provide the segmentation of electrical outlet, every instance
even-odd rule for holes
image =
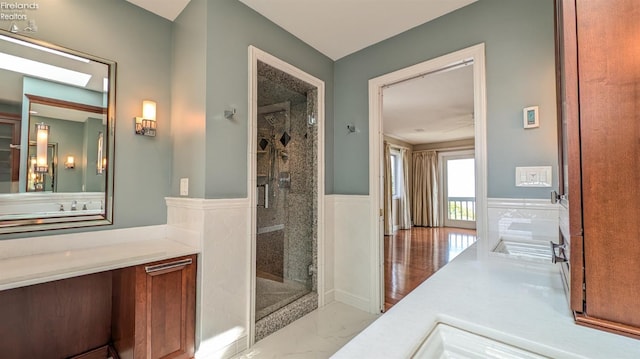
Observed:
[[[183,196],[188,196],[188,190],[189,182],[188,178],[181,178],[180,181],[180,195]]]

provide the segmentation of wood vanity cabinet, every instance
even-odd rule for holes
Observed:
[[[129,359],[193,358],[195,350],[196,254],[155,262],[0,291],[0,358],[23,359],[41,358],[104,359],[109,357]]]
[[[556,0],[556,15],[557,35],[560,185],[560,240],[567,246],[568,264],[562,265],[570,292],[570,305],[577,323],[633,337],[640,338],[640,69],[640,0]]]
[[[45,358],[68,358],[106,345],[110,342],[112,272],[102,272],[34,285],[0,291],[0,358],[22,359]]]
[[[113,292],[112,335],[114,346],[122,359],[193,358],[195,353],[195,301],[196,255],[115,270],[113,274]]]

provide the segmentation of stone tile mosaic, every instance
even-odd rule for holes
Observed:
[[[317,115],[317,89],[309,84],[263,63],[258,62],[258,102],[257,143],[261,149],[257,155],[258,185],[268,184],[269,208],[257,208],[257,223],[258,229],[275,226],[284,226],[284,234],[282,240],[272,245],[276,247],[282,243],[283,281],[302,284],[301,290],[317,292],[317,249],[318,201],[317,194],[318,180],[317,176],[318,168],[318,132],[314,120]],[[317,294],[313,293],[314,300],[310,300],[308,295],[270,314],[264,312],[269,309],[262,308],[260,315],[267,315],[256,323],[256,337],[261,338],[293,321],[299,313],[305,314],[317,307]],[[275,254],[280,249],[268,248],[268,241],[264,241],[261,252]],[[257,291],[256,296],[258,301],[274,293]],[[264,263],[271,259],[257,259]],[[289,297],[296,299],[295,293]],[[260,194],[264,196],[264,188]]]
[[[317,293],[312,292],[288,305],[270,314],[256,322],[256,327],[255,338],[256,342],[275,332],[316,309],[318,306],[318,298]]]

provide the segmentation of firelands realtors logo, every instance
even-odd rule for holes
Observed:
[[[14,2],[0,1],[0,21],[4,21],[11,22],[9,29],[12,32],[24,31],[29,32],[37,31],[37,28],[35,24],[35,20],[30,17],[31,13],[32,12],[39,9],[40,5],[35,2],[21,3],[23,2]],[[23,21],[26,25],[19,26]]]
[[[26,13],[27,10],[36,10],[40,7],[38,3],[28,3],[6,2],[0,2],[0,20],[9,21],[24,21],[28,20],[28,16]]]

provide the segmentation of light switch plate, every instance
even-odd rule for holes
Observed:
[[[188,181],[189,183],[188,178],[181,178],[180,181],[180,195],[183,196],[188,196],[188,185],[189,187]]]
[[[516,167],[515,176],[515,185],[518,187],[552,187],[552,166],[540,166],[538,167]]]

